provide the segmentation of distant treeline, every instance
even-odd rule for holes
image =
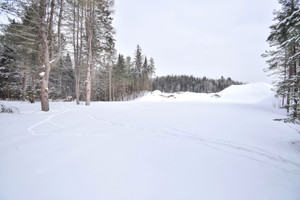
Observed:
[[[152,82],[152,90],[160,90],[160,91],[169,93],[173,92],[177,92],[186,91],[198,93],[214,93],[219,92],[228,87],[232,85],[240,85],[244,83],[240,82],[234,81],[230,78],[225,79],[223,76],[219,79],[210,79],[206,77],[200,78],[184,75],[176,76],[178,75],[167,75],[169,76],[164,76],[155,78]]]

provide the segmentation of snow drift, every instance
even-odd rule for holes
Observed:
[[[273,87],[272,85],[264,83],[251,83],[253,84],[237,85],[233,85],[225,89],[219,93],[223,100],[232,102],[249,103],[256,103],[262,101],[266,99],[274,98],[274,91],[272,91]]]
[[[218,93],[213,93],[209,94],[201,93],[181,92],[177,93],[163,93],[160,91],[156,91],[148,93],[144,96],[138,99],[140,101],[216,101],[220,102],[243,103],[256,103],[262,101],[266,99],[274,99],[274,93],[272,90],[273,87],[269,84],[265,83],[250,83],[252,84],[238,85],[233,85],[229,87]]]

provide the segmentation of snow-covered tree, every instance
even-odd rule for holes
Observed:
[[[262,56],[270,58],[266,62],[270,65],[265,71],[270,71],[276,75],[276,79],[277,95],[282,97],[282,102],[283,108],[286,108],[289,117],[283,121],[288,122],[300,122],[300,59],[300,15],[299,0],[278,0],[282,7],[279,11],[274,12],[275,16],[275,23],[270,28],[271,32],[267,40],[273,49],[267,52]]]

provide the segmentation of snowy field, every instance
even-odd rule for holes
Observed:
[[[283,112],[275,108],[276,103],[270,85],[261,83],[238,86],[232,86],[217,94],[202,94],[186,93],[166,94],[156,91],[131,102],[93,102],[89,108],[83,105],[78,106],[73,102],[54,102],[50,104],[51,112],[40,112],[40,103],[32,104],[22,102],[8,102],[2,101],[5,105],[18,107],[21,114],[0,114],[0,200],[7,200],[300,200],[300,136],[295,129],[300,127],[273,121],[273,119],[284,117]]]

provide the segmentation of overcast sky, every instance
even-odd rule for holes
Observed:
[[[137,43],[141,46],[144,54],[148,57],[153,57],[157,68],[156,75],[181,74],[193,75],[200,77],[206,76],[211,78],[230,77],[235,80],[246,82],[270,82],[270,78],[262,71],[267,65],[261,55],[268,47],[266,40],[269,33],[269,27],[272,23],[274,9],[279,8],[277,0],[174,0],[115,0],[115,18],[114,25],[117,31],[116,38],[117,39],[116,46],[119,52],[125,55],[133,56]]]

